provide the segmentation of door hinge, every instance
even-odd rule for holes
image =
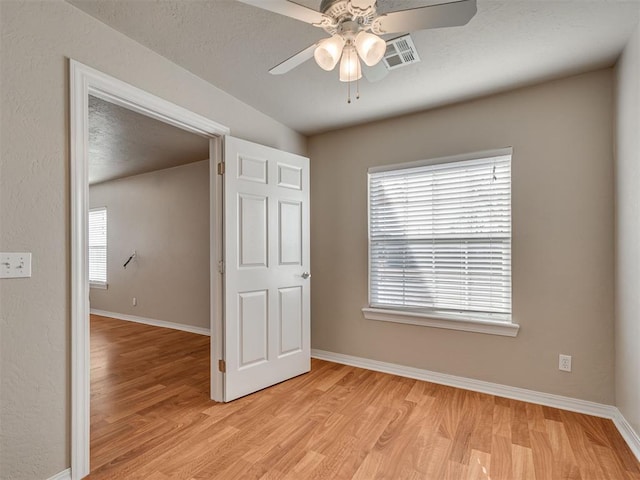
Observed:
[[[218,264],[218,271],[220,274],[224,274],[225,272],[225,266],[224,261],[219,261]]]
[[[224,175],[225,171],[225,164],[222,162],[221,162],[217,164],[217,171],[218,175]]]
[[[225,360],[220,359],[218,362],[218,368],[221,373],[225,373],[226,371],[226,364]]]

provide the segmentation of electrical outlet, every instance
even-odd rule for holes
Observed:
[[[571,372],[572,357],[570,355],[566,355],[560,354],[559,357],[559,370],[569,372]]]
[[[132,300],[132,304],[133,306],[137,306],[137,297],[133,297]]]

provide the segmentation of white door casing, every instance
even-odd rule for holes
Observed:
[[[212,139],[210,170],[214,172],[215,162],[220,157],[221,149],[216,147],[230,130],[225,126],[85,65],[69,59],[70,141],[71,293],[71,479],[78,480],[89,474],[90,397],[89,304],[88,259],[88,215],[89,199],[88,176],[88,108],[89,94],[110,102],[171,125]],[[211,247],[211,300],[220,299],[221,281],[216,277],[220,248],[221,233],[219,229],[221,214],[215,207],[220,205],[218,192],[222,184],[212,176],[210,219],[212,226]],[[222,316],[217,304],[212,304],[211,325],[215,341],[211,342],[211,360],[219,358],[222,345],[218,332],[222,330]],[[222,376],[217,370],[212,369],[211,381],[212,399],[218,401],[222,400]]]
[[[309,242],[309,159],[289,153],[227,136],[225,140],[224,209],[224,261],[225,265],[224,304],[224,355],[225,359],[224,400],[229,401],[275,384],[306,372],[310,371],[310,281],[308,273],[310,265]]]

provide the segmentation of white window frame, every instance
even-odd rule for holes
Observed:
[[[108,256],[108,239],[105,243],[105,282],[92,280],[89,277],[89,282],[90,288],[104,289],[108,289],[108,273],[107,269],[108,261],[107,254]],[[89,215],[91,212],[104,211],[105,213],[105,223],[108,223],[108,216],[106,207],[98,207],[96,208],[91,208],[89,211]],[[90,254],[88,254],[88,264],[89,272],[91,271],[90,264]],[[89,237],[88,240],[89,253],[91,248]],[[88,221],[88,225],[90,229],[90,221]],[[108,234],[108,228],[107,230],[107,236]]]
[[[433,312],[422,312],[387,308],[371,307],[371,197],[369,175],[375,173],[432,165],[456,162],[508,155],[513,156],[513,147],[508,147],[499,149],[431,159],[399,164],[368,168],[367,191],[368,219],[368,282],[369,306],[362,309],[365,318],[369,320],[383,321],[440,328],[515,337],[519,330],[519,325],[513,322],[513,318],[496,320],[482,314]]]

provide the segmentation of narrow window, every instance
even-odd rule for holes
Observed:
[[[107,209],[104,207],[89,210],[89,279],[91,287],[106,287],[107,283]]]
[[[369,300],[371,308],[409,312],[435,318],[511,322],[511,150],[506,149],[496,153],[442,160],[371,169],[369,175]]]

